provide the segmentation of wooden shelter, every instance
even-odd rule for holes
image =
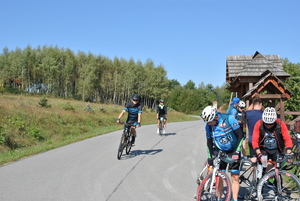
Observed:
[[[242,99],[246,100],[246,103],[249,107],[249,101],[256,97],[263,99],[263,101],[268,103],[268,105],[280,110],[280,118],[284,121],[284,100],[289,99],[293,96],[292,92],[287,89],[284,84],[284,81],[290,77],[290,74],[286,73],[283,69],[282,63],[279,55],[263,55],[256,51],[254,55],[245,55],[227,56],[226,65],[226,80],[229,84],[227,89],[231,92],[236,92],[238,97]]]

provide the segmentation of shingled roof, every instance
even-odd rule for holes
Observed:
[[[271,71],[275,76],[280,77],[290,77],[290,74],[286,73],[283,69],[282,63],[279,55],[261,55],[259,52],[255,51],[257,52],[253,55],[243,55],[227,56],[226,65],[226,82],[230,82],[234,80],[238,77],[247,77],[251,76],[258,77],[267,70]]]
[[[286,98],[290,99],[289,98],[294,95],[293,94],[287,87],[285,87],[284,83],[279,79],[271,72],[268,70],[266,70],[262,75],[263,77],[242,97],[242,99],[246,99],[250,96],[252,96],[256,94],[256,93],[260,93],[262,89],[268,89],[268,87],[264,86],[267,83],[273,84],[272,80],[275,80],[277,85],[272,87],[272,92],[275,94],[285,94]]]

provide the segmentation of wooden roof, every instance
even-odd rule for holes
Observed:
[[[290,77],[290,74],[286,73],[283,69],[282,63],[279,55],[263,55],[256,51],[257,52],[253,55],[243,55],[227,56],[226,65],[226,82],[232,83],[231,82],[242,77],[261,77],[261,74],[267,70],[271,71],[273,74],[283,81],[289,77]]]
[[[286,99],[290,99],[293,95],[293,94],[284,84],[280,79],[267,69],[262,75],[262,77],[247,93],[243,95],[242,99],[253,99],[253,98],[258,96],[262,98],[275,99],[280,99],[278,98]],[[263,91],[267,91],[269,93],[267,94],[261,94],[259,93]]]

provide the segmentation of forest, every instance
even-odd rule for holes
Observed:
[[[205,106],[210,105],[214,100],[218,101],[218,105],[228,104],[230,97],[230,92],[226,89],[227,85],[225,82],[222,86],[214,86],[211,84],[200,83],[198,87],[191,79],[183,86],[175,79],[168,79],[166,70],[163,65],[156,65],[150,58],[144,63],[138,60],[136,61],[132,58],[128,60],[116,57],[112,59],[102,55],[95,55],[90,52],[86,53],[80,51],[75,53],[68,48],[62,48],[50,46],[40,46],[33,48],[29,45],[23,49],[17,48],[10,50],[5,46],[0,55],[0,74],[1,92],[17,93],[37,93],[65,99],[69,99],[80,100],[88,102],[112,104],[122,105],[129,100],[132,94],[136,93],[140,95],[142,99],[142,103],[149,108],[154,108],[159,99],[164,99],[168,106],[172,109],[189,114],[198,114]],[[285,111],[300,111],[299,97],[300,81],[300,64],[291,63],[287,58],[282,59],[284,70],[292,76],[285,83],[288,88],[292,91],[294,95],[290,100],[286,101],[285,106]]]

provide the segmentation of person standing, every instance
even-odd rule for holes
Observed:
[[[208,165],[211,166],[213,165],[213,161],[212,157],[213,153],[213,147],[217,147],[217,150],[221,150],[225,152],[230,155],[231,155],[232,159],[238,160],[237,161],[232,164],[230,164],[229,168],[231,173],[232,185],[232,197],[234,201],[237,201],[238,197],[239,187],[240,189],[239,178],[239,172],[240,174],[238,158],[240,158],[240,153],[243,139],[244,135],[242,130],[240,127],[238,122],[232,115],[219,113],[215,107],[211,106],[207,106],[203,111],[201,116],[204,121],[207,122],[205,129],[206,133],[207,144],[208,158]],[[227,163],[221,160],[220,166],[220,170],[226,171]]]
[[[157,133],[159,133],[160,119],[160,117],[163,117],[164,119],[164,123],[163,134],[167,133],[166,132],[166,128],[167,116],[167,107],[168,106],[164,105],[164,101],[162,98],[159,102],[159,104],[156,109],[158,123],[157,124]]]
[[[262,119],[262,113],[263,115],[262,106],[262,100],[259,98],[255,98],[254,100],[253,98],[252,104],[247,108],[246,115],[246,121],[248,129],[248,137],[247,142],[248,140],[248,145],[250,153],[250,158],[252,162],[256,162],[256,155],[254,149],[253,151],[252,142],[253,130],[255,125],[258,120]]]
[[[119,124],[120,120],[125,113],[128,112],[128,114],[126,122],[129,123],[133,124],[134,126],[131,127],[131,133],[133,134],[132,138],[132,142],[131,143],[133,147],[135,143],[136,133],[136,128],[140,127],[141,125],[142,110],[142,106],[139,102],[140,100],[140,96],[137,94],[133,94],[130,102],[127,103],[122,111],[116,120]]]
[[[240,101],[240,99],[238,97],[234,97],[232,100],[231,104],[230,104],[229,108],[228,108],[226,113],[233,116],[233,117],[237,119],[238,112],[237,107]]]
[[[284,153],[284,149],[286,149],[286,153],[290,155],[292,148],[293,144],[286,125],[283,121],[277,118],[277,114],[275,108],[271,107],[267,107],[264,111],[262,116],[262,120],[257,121],[254,127],[253,134],[252,145],[257,157],[257,160],[260,160],[263,164],[264,160],[261,155],[267,155],[267,160],[271,160],[275,162],[282,153]],[[269,164],[265,171],[267,171],[272,168],[273,164]]]
[[[236,106],[238,112],[237,117],[238,122],[244,134],[244,138],[242,148],[242,155],[243,157],[247,157],[246,148],[247,146],[245,138],[246,140],[246,134],[245,130],[246,126],[246,117],[245,106],[246,106],[245,102],[241,100],[237,106],[237,108]]]

